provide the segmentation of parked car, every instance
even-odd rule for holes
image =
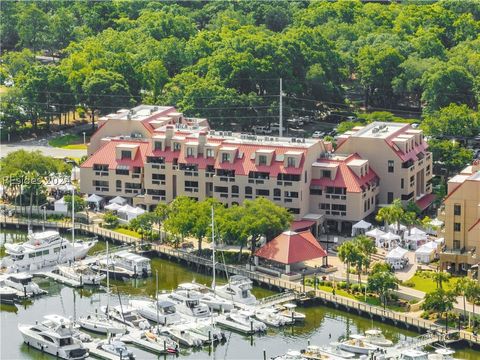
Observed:
[[[270,129],[271,131],[279,133],[280,125],[276,123],[270,125]],[[287,131],[285,126],[282,126],[283,132]]]
[[[321,131],[316,131],[312,134],[312,138],[321,138],[325,136],[325,133]]]
[[[303,126],[304,124],[303,120],[299,119],[300,118],[295,118],[293,119],[288,119],[287,122],[288,126],[295,128],[298,128]]]
[[[257,134],[270,134],[272,133],[272,129],[266,126],[254,126],[253,129],[254,133]]]

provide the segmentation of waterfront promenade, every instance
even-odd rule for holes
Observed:
[[[341,309],[385,322],[385,321],[421,332],[428,331],[445,334],[445,328],[438,325],[431,321],[420,318],[418,314],[397,312],[368,304],[359,301],[320,290],[295,282],[246,269],[244,265],[228,265],[221,263],[216,265],[217,272],[246,276],[259,285],[278,289],[282,291],[295,293],[295,297],[299,302],[307,304],[312,303],[319,303]],[[159,256],[178,261],[193,267],[212,272],[212,260],[192,254],[187,251],[155,243],[151,243],[152,251],[157,252]],[[115,241],[124,244],[135,246],[140,243],[141,239],[107,229],[102,228],[97,225],[91,225],[76,223],[75,230]],[[454,333],[458,338],[480,346],[480,338],[469,332],[463,331],[449,331],[450,336]],[[0,217],[2,226],[26,227],[29,223],[27,219],[19,219],[11,217]],[[70,222],[45,222],[46,227],[57,229],[70,229],[72,225]],[[39,220],[30,220],[30,227],[42,227],[45,223]]]

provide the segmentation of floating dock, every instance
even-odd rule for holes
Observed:
[[[38,272],[33,275],[37,276],[51,279],[55,281],[69,286],[72,287],[78,288],[83,286],[83,284],[78,281],[71,279],[59,274],[50,271],[46,272]]]

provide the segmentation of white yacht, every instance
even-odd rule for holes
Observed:
[[[59,326],[63,325],[69,328],[74,338],[79,340],[83,342],[83,343],[92,341],[92,337],[89,335],[79,330],[80,326],[74,323],[72,320],[57,314],[50,314],[44,316],[44,320],[42,321],[42,325],[54,329]]]
[[[176,310],[183,315],[188,317],[199,318],[204,318],[212,316],[210,310],[208,306],[200,303],[201,294],[195,291],[181,290],[176,290],[171,293],[167,294],[162,294],[157,297],[159,301],[165,300],[174,302]]]
[[[151,275],[151,268],[150,259],[127,251],[120,251],[112,254],[112,259],[115,265],[130,271],[134,273],[134,277],[146,277]]]
[[[103,334],[122,334],[126,333],[126,329],[125,325],[112,320],[103,314],[96,313],[89,315],[80,317],[78,320],[78,324],[83,328],[90,331]]]
[[[363,354],[367,355],[371,352],[377,351],[378,347],[366,342],[364,339],[364,336],[352,335],[350,339],[344,341],[339,344],[339,348],[343,350],[357,354]]]
[[[428,353],[425,352],[417,349],[405,349],[399,357],[398,360],[428,360]]]
[[[9,287],[1,286],[0,287],[0,303],[6,304],[9,305],[13,305],[17,296],[17,292],[16,290]]]
[[[301,352],[294,350],[289,350],[286,354],[278,356],[272,358],[272,360],[302,360],[306,359],[302,354]]]
[[[249,328],[255,332],[261,332],[266,331],[267,327],[263,322],[254,319],[253,316],[254,316],[253,312],[245,310],[232,310],[227,316],[228,319]]]
[[[285,325],[289,323],[292,323],[292,321],[283,316],[278,314],[274,309],[268,308],[264,308],[262,309],[256,309],[255,312],[255,318],[269,326],[276,327],[284,326]]]
[[[225,340],[225,333],[221,329],[217,327],[216,322],[214,318],[208,319],[196,319],[193,321],[186,321],[183,323],[177,325],[173,325],[174,328],[186,330],[204,337],[204,342],[209,343]]]
[[[19,324],[18,328],[21,333],[26,344],[44,352],[62,359],[74,360],[87,358],[89,354],[88,350],[83,346],[82,342],[74,338],[70,329],[64,325],[59,325],[54,329],[41,324],[31,325]]]
[[[178,352],[178,350],[179,346],[177,342],[171,339],[167,336],[155,333],[155,332],[147,330],[143,334],[143,335],[147,341],[160,345],[160,346],[164,346],[166,352],[168,353],[172,353],[174,354]]]
[[[355,354],[350,352],[345,351],[339,348],[339,343],[332,343],[328,346],[320,346],[319,348],[322,353],[324,353],[342,358],[343,359],[350,359],[355,357]]]
[[[365,333],[364,340],[370,344],[382,347],[389,347],[393,346],[393,342],[390,340],[385,338],[385,337],[380,330],[376,329],[366,330]]]
[[[150,329],[150,324],[148,320],[138,314],[134,308],[127,306],[122,306],[118,305],[114,307],[110,307],[108,314],[109,318],[113,319],[121,323],[134,328],[142,330]],[[107,315],[107,307],[102,305],[101,310]]]
[[[235,303],[240,303],[246,305],[256,305],[257,301],[255,296],[251,294],[252,285],[252,281],[248,278],[240,275],[235,275],[230,278],[227,284],[216,287],[216,294],[222,297]]]
[[[453,354],[454,355],[455,353],[456,352],[448,348],[439,348],[435,350],[433,354],[429,354],[428,356],[428,360],[454,360]]]
[[[183,321],[180,315],[176,310],[176,306],[172,301],[164,300],[159,301],[139,300],[130,300],[129,305],[137,311],[140,315],[149,320],[154,322],[158,322],[163,325],[175,324]]]
[[[192,282],[190,283],[183,283],[178,285],[178,289],[183,290],[191,291],[195,291],[200,294],[200,302],[208,306],[211,310],[222,311],[228,311],[233,310],[234,306],[232,302],[219,296],[214,293],[208,288],[204,286]]]
[[[28,241],[21,243],[4,243],[7,256],[2,259],[2,267],[6,268],[8,272],[16,272],[37,270],[42,268],[56,265],[83,258],[87,255],[88,251],[95,245],[96,240],[92,240],[87,242],[77,242],[73,244],[69,241],[60,236],[59,232],[53,231],[44,231],[46,232],[32,233],[28,235]]]
[[[112,279],[118,280],[122,280],[126,279],[135,278],[136,276],[134,272],[118,265],[112,259],[105,257],[106,258],[99,259],[91,265],[91,269],[96,272],[107,276]]]
[[[106,278],[106,274],[100,274],[94,271],[88,266],[81,264],[72,264],[71,266],[65,265],[58,265],[57,267],[59,274],[63,276],[77,281],[82,284],[89,285],[100,285],[102,281]]]
[[[127,346],[122,341],[116,340],[103,340],[98,342],[97,347],[98,348],[117,357],[120,360],[134,360],[135,356],[131,350],[127,348]]]
[[[204,341],[204,337],[200,335],[184,329],[183,328],[171,327],[169,326],[161,329],[162,332],[180,344],[185,346],[192,347],[197,347],[203,345]]]
[[[4,285],[12,288],[22,293],[26,296],[36,296],[41,295],[46,293],[46,291],[40,288],[39,285],[34,282],[32,275],[25,273],[19,273],[15,274],[9,274],[4,281]]]
[[[279,314],[295,322],[300,322],[305,321],[306,315],[295,310],[297,306],[296,305],[296,304],[291,303],[287,303],[282,305],[279,307]]]
[[[336,355],[324,352],[320,347],[311,345],[301,352],[304,358],[311,360],[337,360],[346,359],[346,358]],[[346,353],[348,354],[354,356],[354,355],[350,353]]]

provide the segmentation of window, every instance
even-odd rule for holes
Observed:
[[[185,185],[186,188],[191,187],[198,188],[198,182],[196,181],[185,181],[184,185]]]
[[[121,153],[121,159],[131,159],[131,151],[126,150],[122,150]]]
[[[215,185],[214,190],[215,192],[220,193],[228,193],[228,187],[216,186]]]
[[[122,187],[122,183],[121,180],[116,180],[116,186],[117,188],[121,188]]]
[[[298,192],[289,191],[285,191],[284,195],[286,196],[284,197],[294,198],[298,198]]]
[[[229,162],[230,160],[230,154],[228,153],[222,153],[222,163],[225,162]]]
[[[457,249],[456,250],[460,249],[460,240],[453,240],[453,249]]]
[[[328,204],[324,203],[321,203],[319,206],[320,209],[325,210],[330,210],[330,204],[326,203]]]
[[[332,204],[331,210],[332,208],[332,210],[341,211],[346,211],[346,205],[338,204]]]
[[[392,160],[388,160],[388,171],[389,173],[393,173],[394,171],[394,161]]]
[[[400,186],[402,190],[404,187],[404,180],[405,179],[401,178],[401,186]]]
[[[458,216],[461,215],[461,205],[457,204],[455,204],[454,207],[454,215]]]
[[[461,224],[459,223],[454,223],[454,231],[457,232],[461,231]]]
[[[393,192],[388,192],[387,195],[387,203],[390,204],[393,202]]]
[[[194,156],[194,151],[192,150],[195,150],[191,147],[187,147],[187,157],[191,157]]]
[[[280,197],[281,195],[281,189],[275,188],[273,192],[273,196],[276,197]]]
[[[304,173],[304,183],[307,183],[308,179],[308,175],[306,174],[308,174],[306,170]]]
[[[248,186],[246,187],[245,188],[245,194],[250,195],[252,194],[252,187]]]
[[[234,194],[238,194],[239,192],[239,187],[237,185],[233,185],[231,189],[231,193]]]
[[[280,173],[279,175],[278,173],[277,180],[280,181],[288,181],[295,182],[300,181],[300,175],[296,174],[284,174]]]
[[[298,208],[289,208],[287,209],[290,213],[295,214],[300,214],[300,209]]]
[[[181,143],[175,142],[173,144],[173,150],[176,151],[180,151],[181,147]]]
[[[158,141],[155,141],[154,144],[154,150],[157,151],[161,151],[162,149],[162,142]]]
[[[152,180],[165,180],[165,175],[163,174],[152,174]]]
[[[214,157],[214,153],[213,149],[209,148],[207,148],[206,151],[206,157],[208,158],[212,158]]]
[[[323,177],[331,178],[331,171],[329,170],[322,170],[321,175]]]
[[[316,189],[312,188],[311,190],[310,188],[310,195],[322,195],[322,189]]]
[[[259,155],[259,165],[265,165],[263,166],[267,165],[267,159],[266,155]]]
[[[265,189],[257,189],[256,191],[256,195],[259,196],[268,196],[270,195],[270,191]]]
[[[129,169],[117,168],[116,170],[116,174],[119,175],[129,175]]]
[[[295,167],[295,158],[293,157],[287,157],[287,167]]]

